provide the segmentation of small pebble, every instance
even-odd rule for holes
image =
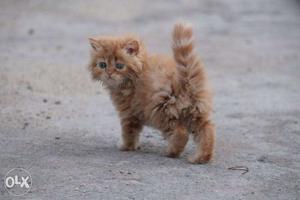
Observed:
[[[61,50],[62,48],[62,46],[61,45],[57,45],[56,48],[56,50]]]
[[[268,160],[267,156],[264,155],[260,157],[257,159],[257,161],[265,163],[266,162],[268,162]]]
[[[25,122],[22,129],[24,130],[29,124],[28,122]]]
[[[33,35],[34,33],[34,29],[30,28],[28,31],[28,33],[29,35]]]

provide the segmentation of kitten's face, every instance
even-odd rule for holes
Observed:
[[[136,38],[131,37],[117,38],[104,38],[96,39],[90,38],[90,43],[92,47],[92,60],[90,66],[89,65],[93,78],[97,80],[101,80],[105,85],[112,87],[116,87],[128,79],[132,79],[136,78],[141,70],[142,66],[142,49],[140,43]]]

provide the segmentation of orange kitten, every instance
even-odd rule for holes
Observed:
[[[135,151],[138,147],[139,135],[144,125],[159,129],[168,140],[167,156],[172,157],[178,157],[184,149],[189,137],[189,133],[193,134],[194,140],[197,144],[197,150],[195,154],[188,159],[192,163],[206,163],[212,159],[215,140],[215,129],[213,124],[210,119],[210,115],[212,110],[212,103],[210,91],[207,86],[206,76],[203,67],[194,51],[194,44],[192,38],[192,28],[185,24],[179,23],[175,25],[173,32],[173,58],[160,55],[149,55],[146,50],[142,42],[136,36],[111,37],[89,38],[92,47],[91,60],[89,67],[92,75],[95,80],[100,80],[107,89],[115,106],[119,113],[122,129],[122,135],[123,143],[120,149],[127,151]]]

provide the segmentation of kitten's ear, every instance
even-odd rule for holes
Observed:
[[[125,45],[124,48],[128,54],[132,55],[136,55],[140,52],[139,51],[140,46],[138,41],[136,40],[132,40],[128,41]]]
[[[96,50],[97,52],[101,50],[102,48],[99,43],[99,41],[95,39],[90,37],[91,38],[88,38],[91,46],[95,52]]]

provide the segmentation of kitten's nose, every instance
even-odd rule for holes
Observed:
[[[112,73],[112,71],[106,71],[106,72],[109,77],[111,77]]]

